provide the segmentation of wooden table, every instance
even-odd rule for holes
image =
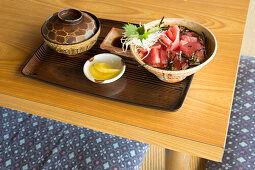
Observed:
[[[0,93],[0,105],[49,118],[136,140],[178,151],[217,161],[221,161],[224,149],[233,94],[243,33],[249,1],[240,1],[236,0],[228,1],[217,0],[211,1],[206,0],[196,1],[189,0],[179,1],[166,1],[154,0],[148,1],[142,0],[133,2],[125,0],[115,1],[53,1],[49,0],[35,1],[20,0],[16,1],[0,0]],[[186,99],[181,109],[176,112],[163,111],[122,103],[88,95],[23,76],[20,71],[22,66],[43,41],[40,32],[40,27],[48,16],[64,8],[75,8],[91,12],[100,18],[112,19],[122,21],[138,23],[142,20],[142,23],[161,18],[163,16],[171,18],[176,17],[191,19],[200,23],[212,30],[218,41],[218,51],[213,61],[195,75]]]

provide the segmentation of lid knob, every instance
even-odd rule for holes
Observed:
[[[58,12],[58,17],[62,22],[70,24],[76,24],[82,21],[82,17],[83,17],[82,13],[78,10],[74,9],[65,9]]]

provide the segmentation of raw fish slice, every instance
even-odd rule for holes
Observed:
[[[193,32],[183,32],[185,33],[181,33],[181,37],[180,38],[181,40],[179,44],[180,45],[180,49],[186,56],[191,57],[193,54],[193,52],[196,52],[194,56],[194,62],[192,62],[198,64],[200,63],[205,59],[204,52],[206,50],[199,50],[204,48],[204,45],[201,45],[205,43],[203,39],[201,39],[197,33]]]
[[[180,39],[185,41],[188,42],[197,42],[198,40],[198,38],[196,37],[185,35],[183,35],[183,37],[182,35]]]
[[[161,62],[164,66],[165,67],[169,66],[168,65],[169,58],[168,57],[168,49],[162,49],[160,50]],[[171,58],[171,54],[169,52],[169,54]]]
[[[171,46],[170,51],[173,51],[177,49],[179,45],[179,39],[180,35],[179,33],[180,31],[178,26],[176,24],[174,27],[170,27],[166,32],[166,34],[172,42]]]
[[[160,52],[158,48],[152,48],[148,56],[143,60],[145,64],[147,64],[154,67],[163,67],[163,63],[162,65],[161,60]]]
[[[191,57],[193,53],[193,52],[197,51],[194,56],[194,61],[198,61],[196,62],[200,63],[205,59],[204,52],[206,50],[200,50],[204,48],[204,46],[202,46],[198,41],[196,42],[189,42],[183,45],[183,43],[180,47],[180,49],[186,56]]]
[[[168,36],[167,37],[166,32],[163,32],[161,36],[160,37],[160,42],[164,45],[162,46],[164,49],[168,49],[172,43],[172,42]]]
[[[180,40],[183,40],[187,42],[195,42],[199,41],[199,35],[197,33],[193,32],[184,32],[180,34]]]
[[[171,54],[173,55],[171,57],[173,61],[174,58],[174,60],[172,66],[172,70],[175,71],[181,70],[180,68],[182,67],[182,71],[183,70],[187,69],[189,66],[186,58],[182,57],[181,58],[181,65],[179,60],[180,58],[180,56],[175,54],[176,52],[177,51],[173,51]],[[177,52],[179,53],[181,52],[179,51]],[[176,55],[175,58],[174,57],[174,55]]]

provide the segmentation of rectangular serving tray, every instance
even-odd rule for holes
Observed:
[[[41,45],[34,53],[23,67],[22,72],[26,76],[41,80],[68,88],[77,90],[81,92],[119,101],[142,106],[171,111],[177,111],[182,106],[194,75],[188,77],[182,81],[177,83],[167,83],[160,80],[154,75],[139,65],[134,59],[122,56],[123,59],[126,65],[126,70],[123,76],[118,80],[112,83],[106,84],[98,84],[92,82],[86,78],[83,72],[83,66],[86,60],[97,54],[104,53],[109,53],[108,51],[100,49],[100,45],[112,27],[120,28],[127,23],[104,19],[100,19],[101,25],[101,33],[96,43],[91,50],[73,57],[69,57],[65,55],[57,53],[48,47],[46,43],[42,43]]]

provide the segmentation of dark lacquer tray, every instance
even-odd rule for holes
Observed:
[[[161,81],[157,77],[140,66],[134,59],[122,56],[126,65],[126,70],[123,76],[118,80],[112,83],[106,84],[97,84],[90,81],[86,78],[83,72],[83,65],[87,59],[97,54],[108,52],[99,48],[100,45],[104,38],[113,26],[114,27],[120,28],[126,23],[117,21],[102,19],[100,19],[101,25],[101,32],[98,40],[92,49],[76,57],[68,57],[62,54],[57,53],[51,49],[44,43],[40,46],[23,67],[22,72],[24,75],[76,90],[87,93],[120,101],[158,109],[163,109],[171,111],[177,111],[182,105],[192,80],[193,75],[180,82],[172,84]]]

